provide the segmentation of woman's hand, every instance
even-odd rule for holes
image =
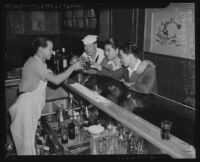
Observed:
[[[91,63],[90,67],[98,70],[101,71],[102,68],[101,65],[100,65],[96,63]]]

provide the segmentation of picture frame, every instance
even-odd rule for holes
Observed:
[[[195,59],[195,53],[194,48],[195,50],[194,35],[194,24],[193,13],[192,9],[187,11],[161,11],[153,12],[151,16],[151,31],[150,50],[151,52],[156,53],[167,55],[191,59]]]

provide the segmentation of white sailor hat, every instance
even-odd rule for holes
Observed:
[[[95,35],[88,35],[83,38],[85,39],[82,39],[83,44],[88,44],[93,43],[97,41],[97,36]]]

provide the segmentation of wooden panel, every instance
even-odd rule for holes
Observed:
[[[168,141],[162,140],[160,136],[160,128],[159,128],[143,119],[135,114],[131,113],[127,110],[123,109],[122,107],[99,95],[95,92],[77,83],[73,84],[69,84],[65,83],[64,85],[68,88],[76,93],[77,93],[82,97],[102,110],[112,117],[119,121],[120,122],[125,126],[135,131],[144,138],[159,148],[165,153],[175,158],[195,158],[195,151],[194,147],[188,144],[183,141],[172,135],[171,139]]]
[[[195,107],[195,61],[193,60],[186,59],[175,57],[159,55],[154,53],[149,53],[145,52],[144,55],[144,59],[148,59],[152,61],[156,66],[157,78],[158,94],[190,106]]]

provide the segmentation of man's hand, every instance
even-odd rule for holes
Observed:
[[[74,55],[71,59],[70,61],[70,65],[74,64],[74,63],[78,62],[79,59],[78,56]]]
[[[124,82],[124,85],[129,87],[135,84],[135,82]]]
[[[93,62],[90,66],[90,67],[98,70],[101,71],[102,68],[101,65],[98,64]]]
[[[75,71],[78,70],[84,69],[83,64],[84,64],[83,61],[79,61],[71,65],[73,70]]]

